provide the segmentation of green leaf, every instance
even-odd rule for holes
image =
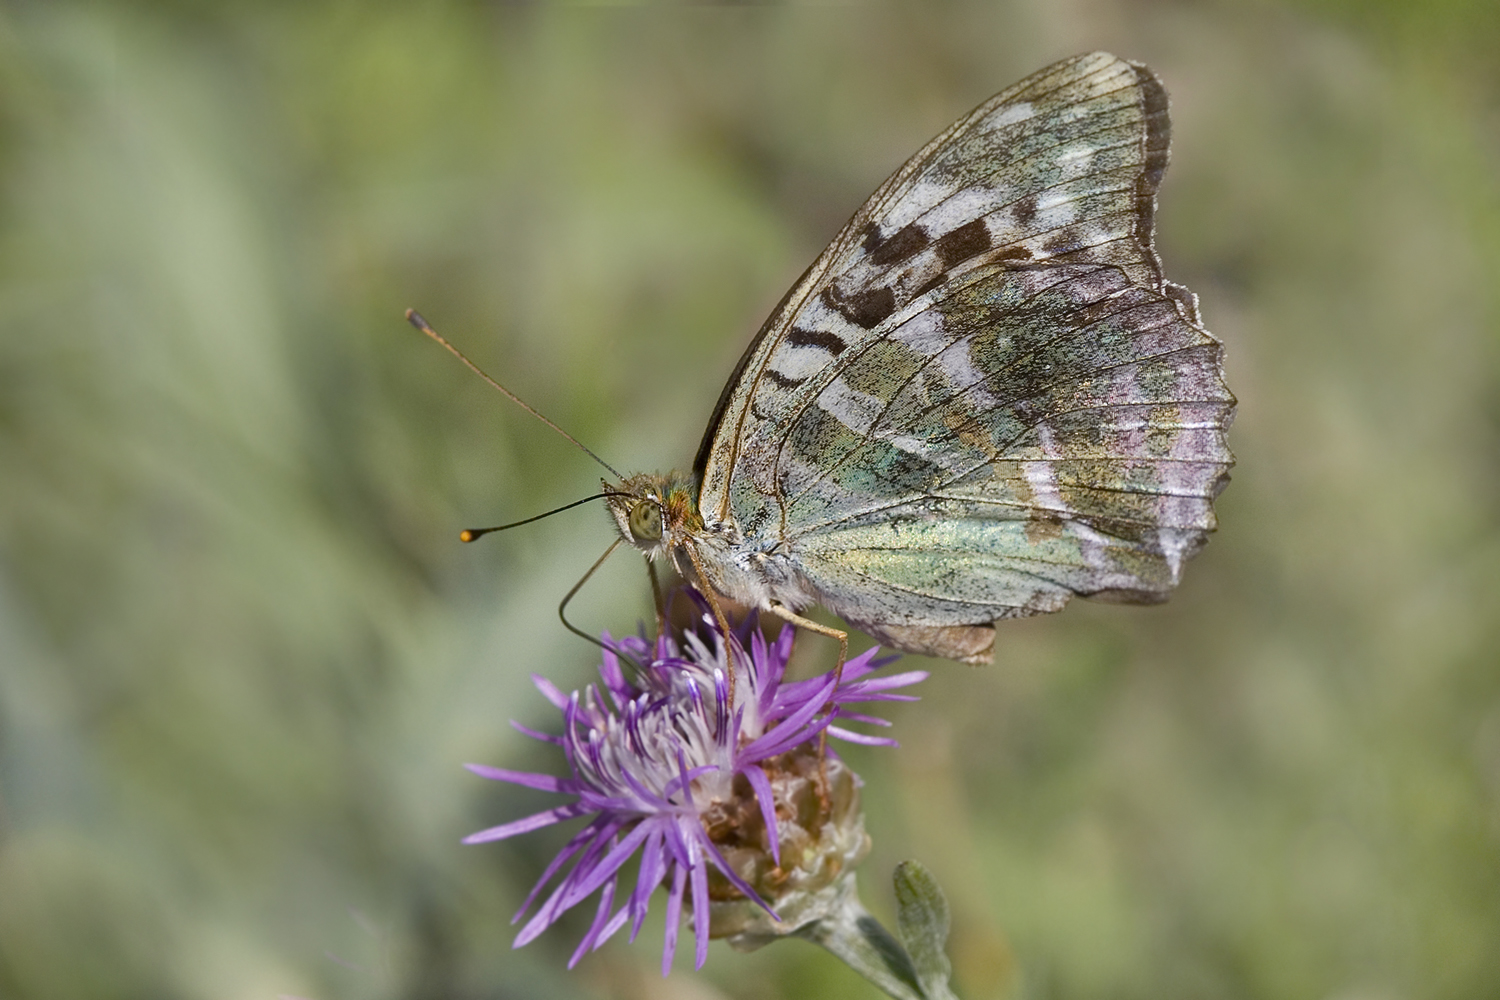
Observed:
[[[944,950],[950,927],[950,912],[946,898],[930,871],[916,861],[906,861],[897,866],[893,877],[898,908],[897,925],[899,936],[912,962],[923,993],[932,1000],[950,1000],[954,995],[948,985],[952,969]]]
[[[859,902],[854,871],[847,871],[838,884],[839,897],[826,916],[798,929],[795,934],[826,949],[895,1000],[934,1000],[921,989],[915,966],[899,940],[881,925]]]

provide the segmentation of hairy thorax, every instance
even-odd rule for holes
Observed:
[[[697,506],[698,485],[694,476],[676,471],[666,474],[637,474],[618,485],[604,484],[610,510],[622,538],[654,560],[666,556],[682,576],[733,601],[752,607],[767,608],[775,602],[796,611],[814,602],[813,594],[797,568],[796,559],[781,539],[758,535],[747,537],[732,519],[705,518]]]

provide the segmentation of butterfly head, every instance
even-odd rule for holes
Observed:
[[[610,511],[624,540],[653,557],[682,545],[691,536],[702,531],[703,524],[696,505],[697,488],[692,476],[678,472],[666,474],[642,474],[630,477],[617,486],[604,483]]]

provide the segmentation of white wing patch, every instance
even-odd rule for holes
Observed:
[[[1004,106],[984,120],[979,128],[986,132],[992,132],[1027,120],[1034,116],[1035,111],[1031,102],[1019,102]]]
[[[856,434],[862,435],[868,432],[880,414],[885,404],[879,397],[855,390],[840,380],[835,380],[828,385],[817,398],[817,406]]]

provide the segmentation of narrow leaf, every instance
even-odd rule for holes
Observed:
[[[895,893],[898,907],[897,926],[899,936],[912,961],[923,992],[932,1000],[946,1000],[953,997],[950,987],[951,965],[944,951],[950,927],[950,912],[946,898],[930,871],[916,861],[905,861],[896,867],[894,878]]]

